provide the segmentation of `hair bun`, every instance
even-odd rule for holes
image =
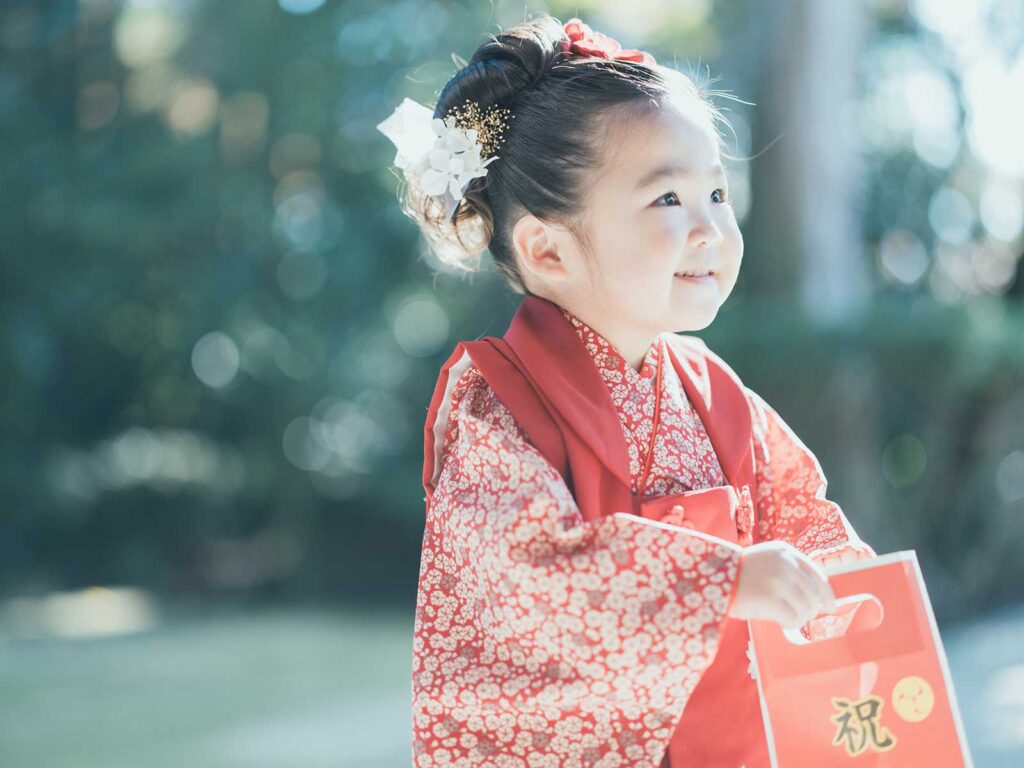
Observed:
[[[484,104],[512,104],[520,94],[533,86],[551,70],[553,66],[566,57],[563,48],[564,31],[558,20],[547,15],[512,28],[504,33],[491,38],[477,49],[466,68],[467,74],[476,70],[476,100]],[[463,78],[453,78],[442,92],[438,104],[448,102],[448,87],[464,90],[468,84]]]

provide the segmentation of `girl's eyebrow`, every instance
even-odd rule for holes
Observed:
[[[691,175],[693,172],[691,168],[687,166],[676,164],[667,164],[653,169],[640,178],[635,187],[636,192],[652,184],[659,179],[666,177],[683,177]],[[725,168],[720,164],[716,164],[708,169],[705,173],[707,177],[725,174]]]

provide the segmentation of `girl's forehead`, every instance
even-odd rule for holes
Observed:
[[[622,183],[636,182],[657,167],[689,168],[695,173],[701,173],[720,162],[718,138],[710,119],[696,110],[687,110],[667,105],[636,120],[630,120],[612,133],[608,146],[609,151],[605,159],[605,170],[609,176]]]

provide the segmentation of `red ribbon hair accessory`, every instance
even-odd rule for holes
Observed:
[[[653,56],[646,52],[633,49],[624,49],[618,41],[600,32],[595,31],[581,20],[574,17],[563,25],[565,37],[562,42],[562,48],[564,52],[583,56],[589,56],[607,59],[615,59],[640,63],[653,66],[656,62]]]

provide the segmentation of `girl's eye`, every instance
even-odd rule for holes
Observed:
[[[712,194],[721,193],[720,198],[714,202],[725,203],[729,200],[727,187],[715,189]],[[660,201],[672,198],[676,200],[675,204],[679,204],[679,199],[677,193],[673,192],[670,192],[657,199],[656,203],[660,203]]]

